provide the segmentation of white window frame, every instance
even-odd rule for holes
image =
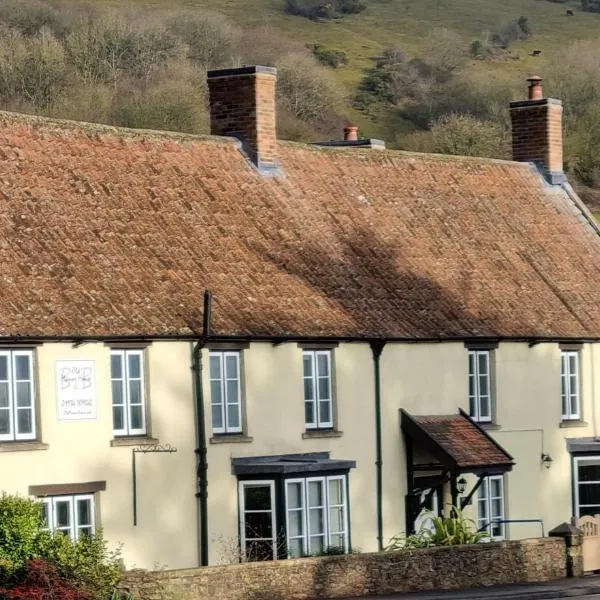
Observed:
[[[147,429],[145,377],[144,349],[112,349],[110,352],[110,361],[114,355],[120,358],[122,366],[122,379],[114,379],[111,372],[111,396],[112,394],[112,383],[115,381],[121,381],[121,389],[123,404],[115,405],[113,395],[111,407],[118,406],[123,406],[123,429],[114,429],[114,416],[113,419],[113,434],[116,436],[124,436],[147,435]],[[142,414],[142,428],[130,428],[130,413],[131,409],[130,396],[130,389],[129,382],[133,379],[138,379],[130,377],[128,356],[139,356],[140,362],[140,382]]]
[[[306,420],[306,408],[305,411],[305,426],[307,430],[312,429],[318,429],[333,428],[333,389],[332,380],[333,376],[332,369],[332,355],[331,350],[308,350],[303,350],[303,385],[306,380],[311,380],[312,392],[312,400],[307,400],[305,393],[304,396],[304,407],[307,404],[312,404],[312,412],[314,419],[310,422]],[[327,398],[322,398],[319,396],[318,373],[318,356],[325,356],[327,360],[328,375]],[[310,357],[312,364],[312,376],[308,377],[304,371],[304,361],[306,356]],[[329,406],[329,420],[321,419],[321,403],[327,402]]]
[[[238,485],[238,498],[239,502],[238,506],[239,516],[240,542],[241,558],[243,562],[246,556],[246,529],[245,514],[251,512],[270,512],[272,521],[272,538],[252,538],[252,541],[271,541],[273,545],[273,560],[278,559],[277,536],[277,526],[275,498],[275,482],[272,480],[250,480],[246,481],[240,481]],[[270,487],[271,511],[249,511],[245,509],[245,495],[244,491],[246,487]]]
[[[593,456],[583,456],[574,458],[574,488],[575,510],[576,519],[581,517],[581,513],[580,509],[583,507],[594,507],[598,506],[598,510],[593,514],[600,513],[600,505],[595,504],[587,505],[581,505],[579,499],[579,485],[596,485],[600,486],[600,480],[596,481],[591,481],[579,482],[579,467],[581,463],[594,463],[600,465],[600,456],[597,455]]]
[[[10,428],[9,433],[0,435],[0,441],[15,441],[36,440],[36,396],[34,372],[33,350],[9,350],[1,349],[0,356],[7,357],[8,367],[8,408]],[[24,356],[29,359],[29,368],[30,378],[22,381],[27,381],[30,385],[30,407],[17,407],[17,400],[16,357]],[[18,421],[17,414],[19,410],[30,410],[32,428],[31,432],[21,433],[18,430]]]
[[[209,378],[211,386],[213,381],[218,381],[220,385],[221,397],[220,402],[215,402],[211,392],[211,423],[213,434],[241,433],[243,431],[242,414],[241,358],[241,351],[227,351],[211,350],[209,354]],[[237,396],[237,402],[229,402],[227,394],[227,380],[225,372],[226,359],[230,357],[236,358]],[[217,356],[220,358],[220,373],[218,379],[212,379],[210,372],[210,359]],[[228,406],[237,404],[238,426],[229,424],[229,415]],[[213,406],[220,406],[222,427],[215,427],[212,417],[212,412]]]
[[[578,420],[581,418],[580,353],[578,350],[561,350],[561,416],[563,421],[572,420]],[[571,358],[575,357],[575,372],[571,372]],[[571,386],[574,380],[575,392],[574,394]]]
[[[95,512],[95,501],[94,494],[76,494],[72,495],[49,496],[41,499],[42,504],[46,505],[46,509],[48,518],[46,525],[43,529],[50,531],[62,531],[69,535],[72,541],[77,541],[80,537],[81,530],[91,528],[92,534],[96,531]],[[58,528],[56,521],[56,510],[57,504],[66,502],[69,508],[70,526],[67,528]],[[77,517],[76,502],[82,500],[90,502],[90,508],[91,524],[82,524],[77,521]]]
[[[288,484],[295,484],[300,483],[302,487],[302,514],[303,536],[293,536],[292,540],[302,538],[303,555],[310,555],[314,550],[311,543],[313,537],[323,537],[323,550],[332,547],[332,535],[343,535],[344,543],[343,550],[347,553],[349,549],[348,502],[347,491],[347,483],[345,474],[334,476],[285,479],[286,535],[288,541],[290,538],[288,488]],[[314,534],[310,532],[309,495],[310,483],[320,482],[324,504],[321,508],[324,512],[323,522],[324,526],[324,532]],[[331,531],[330,512],[331,508],[330,481],[341,481],[343,502],[342,506],[343,510],[343,531]],[[288,550],[288,558],[292,557]],[[337,508],[341,505],[333,505]],[[296,511],[299,509],[290,509]]]
[[[469,349],[468,354],[469,402],[469,412],[472,419],[477,422],[492,422],[493,402],[491,360],[491,351],[487,349]],[[482,355],[486,357],[487,373],[481,375],[479,367],[479,359]],[[488,394],[481,394],[481,378],[487,378],[487,384]],[[482,399],[487,398],[489,413],[488,415],[482,415]],[[471,394],[471,379],[473,379],[473,386],[474,394]],[[475,415],[471,411],[472,404],[475,408]],[[475,370],[471,373],[471,362]]]
[[[504,479],[503,474],[485,477],[479,489],[477,497],[477,506],[478,516],[477,521],[479,530],[485,525],[491,540],[503,540],[506,536],[506,523],[501,523],[497,524],[501,532],[499,535],[493,535],[493,531],[494,521],[498,520],[503,521],[506,513],[505,508]],[[491,496],[492,488],[491,484],[492,480],[500,482],[500,496]],[[492,515],[493,500],[500,499],[501,514],[497,515]],[[484,505],[486,514],[482,516],[480,508],[482,501]]]

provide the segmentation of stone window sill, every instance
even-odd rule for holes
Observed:
[[[564,420],[560,422],[559,427],[562,428],[580,427],[584,427],[588,426],[588,422],[578,419],[574,419],[570,420]]]
[[[212,444],[239,443],[249,443],[253,442],[253,437],[240,434],[223,434],[217,435],[211,437],[209,441]]]
[[[494,431],[502,429],[500,428],[502,427],[498,424],[493,422],[477,422],[480,428],[486,431]]]
[[[49,444],[36,441],[19,441],[15,442],[0,442],[0,452],[9,452],[28,451],[45,450],[49,449]]]
[[[302,439],[329,438],[338,438],[343,436],[343,432],[336,430],[320,430],[309,430],[305,431],[302,435]]]
[[[134,446],[138,446],[157,445],[160,441],[156,438],[145,436],[133,436],[129,437],[116,437],[110,441],[110,447]]]

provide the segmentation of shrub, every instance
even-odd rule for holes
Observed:
[[[322,64],[335,68],[348,64],[348,59],[346,53],[342,51],[329,49],[317,44],[310,46],[314,57]]]
[[[501,47],[499,48],[507,49],[511,43],[518,41],[523,41],[527,39],[531,36],[531,29],[526,17],[521,16],[519,19],[506,22],[493,32],[491,40],[494,45]]]
[[[318,19],[330,19],[349,14],[354,14],[362,12],[366,7],[362,0],[286,0],[286,4],[285,11],[291,14],[305,17],[313,20]]]
[[[51,30],[55,33],[60,34],[64,32],[65,26],[62,22],[58,11],[47,3],[43,3],[37,0],[3,0],[0,6],[0,20],[10,28],[14,29],[26,36],[33,36],[39,34],[41,30],[45,28]]]

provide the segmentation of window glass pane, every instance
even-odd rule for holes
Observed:
[[[478,365],[479,375],[489,374],[488,373],[488,353],[486,352],[480,352],[478,355]]]
[[[468,358],[469,368],[469,375],[474,376],[475,372],[475,363],[474,354],[473,352],[469,352]]]
[[[273,542],[269,540],[261,540],[259,541],[247,541],[246,546],[246,560],[250,561],[273,560],[274,554]]]
[[[330,402],[326,400],[326,402],[319,402],[320,414],[320,423],[330,423],[331,419]]]
[[[320,399],[329,399],[329,379],[325,378],[318,378],[318,394]]]
[[[311,423],[311,424],[315,422],[314,407],[314,403],[310,402],[306,402],[305,405],[305,422],[307,423]]]
[[[329,358],[327,354],[318,354],[317,357],[317,375],[320,377],[329,377],[329,364],[328,358]]]
[[[271,503],[270,486],[244,486],[244,499],[245,503],[244,505],[246,510],[271,510]]]
[[[229,355],[226,358],[226,372],[225,374],[227,378],[233,379],[237,379],[238,373],[237,374],[238,357]]]
[[[220,370],[220,355],[214,354],[210,354],[210,379],[220,379],[221,375]]]
[[[475,396],[471,396],[469,399],[469,413],[471,417],[476,418],[478,417],[477,412],[476,400]]]
[[[212,380],[211,383],[211,400],[213,404],[218,404],[222,403],[221,392],[221,382]]]
[[[479,392],[481,396],[487,396],[489,393],[489,380],[487,376],[480,376],[479,379]]]
[[[113,406],[113,428],[116,430],[124,430],[124,406]]]
[[[343,519],[343,507],[338,507],[336,508],[331,508],[329,512],[329,528],[331,532],[340,532],[345,529]]]
[[[228,404],[237,404],[239,400],[238,397],[238,380],[227,380],[226,384],[226,388],[227,400]]]
[[[491,489],[490,493],[492,497],[499,497],[502,495],[501,492],[501,480],[497,478],[490,479]]]
[[[309,509],[310,531],[311,535],[324,533],[324,513],[323,509]]]
[[[120,355],[112,354],[111,357],[111,378],[116,379],[123,379],[122,366],[122,361]]]
[[[18,355],[15,358],[15,366],[16,378],[19,380],[30,379],[30,360],[28,356]]]
[[[318,537],[310,537],[310,553],[315,555],[322,554],[324,547],[324,536]]]
[[[503,524],[500,524],[496,523],[491,526],[491,535],[494,537],[503,537]]]
[[[123,400],[122,381],[112,381],[112,401],[114,405],[119,405],[123,404]]]
[[[4,410],[0,409],[0,434],[11,434],[10,428],[11,430],[10,423],[10,412],[4,409]]]
[[[231,428],[240,428],[239,405],[235,404],[228,404],[227,409],[227,417],[228,421],[227,425]]]
[[[313,381],[314,380],[305,378],[304,381],[304,396],[305,400],[313,400]]]
[[[49,521],[49,507],[47,502],[42,502],[41,505],[41,518],[44,525],[44,527],[48,527]]]
[[[271,512],[245,512],[245,534],[246,538],[271,538],[273,534],[272,525],[272,516]]]
[[[573,416],[577,415],[579,410],[578,405],[578,396],[575,395],[571,397],[571,413],[569,413]]]
[[[9,387],[8,383],[0,383],[0,408],[9,406]]]
[[[337,505],[344,504],[342,480],[338,479],[333,479],[329,481],[329,501],[330,505]]]
[[[313,374],[313,364],[312,355],[304,353],[303,358],[303,362],[304,376],[308,378],[312,378]]]
[[[0,356],[0,380],[5,381],[9,380],[8,379],[8,357],[6,356]]]
[[[77,520],[76,522],[79,527],[91,526],[92,522],[91,505],[91,501],[88,499],[76,499]]]
[[[139,380],[129,380],[129,398],[130,404],[141,404],[142,400],[141,381]]]
[[[30,382],[26,381],[17,382],[16,386],[17,398],[17,407],[27,407],[31,406],[31,386]]]
[[[581,507],[579,508],[579,512],[580,516],[584,516],[589,515],[594,516],[598,514],[600,514],[600,505],[596,505],[598,506]]]
[[[600,484],[579,484],[579,503],[583,505],[590,504],[600,504]]]
[[[32,433],[33,429],[32,417],[32,413],[31,409],[17,409],[17,429],[18,433],[23,434],[28,434]]]
[[[469,396],[474,396],[476,392],[475,387],[475,376],[470,374],[469,379]]]
[[[577,354],[573,353],[572,352],[569,356],[569,362],[570,374],[572,375],[576,375],[577,373]]]
[[[131,378],[141,378],[141,355],[137,354],[128,354],[128,376]]]
[[[295,482],[293,483],[287,483],[287,502],[289,508],[301,508],[303,503],[302,502],[302,486],[300,482]]]
[[[303,555],[302,540],[300,539],[293,539],[288,541],[288,552],[289,556],[294,557],[300,557]]]
[[[289,512],[288,517],[289,523],[288,536],[299,536],[303,535],[302,510],[294,510]]]
[[[94,533],[92,527],[83,527],[78,529],[78,537],[86,536],[90,536]]]
[[[342,550],[345,546],[344,535],[342,534],[334,534],[332,535],[331,536],[331,540],[330,547],[342,548]]]
[[[56,527],[70,527],[71,522],[70,517],[70,513],[69,500],[55,502],[54,511],[55,521]]]
[[[143,409],[141,405],[130,406],[130,429],[136,430],[143,429]]]
[[[309,506],[323,506],[323,496],[322,481],[308,481],[309,497]]]
[[[502,501],[499,499],[494,499],[496,500],[492,500],[492,510],[491,514],[492,518],[501,518],[503,513],[502,508]]]
[[[600,462],[596,463],[580,462],[578,468],[578,479],[581,483],[581,481],[600,481]]]
[[[222,416],[222,409],[221,405],[212,404],[212,427],[216,429],[224,427]]]
[[[481,396],[480,399],[480,418],[488,418],[491,416],[490,405],[490,401],[489,396]]]

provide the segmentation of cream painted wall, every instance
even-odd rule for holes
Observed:
[[[138,486],[138,526],[134,528],[132,517],[132,447],[111,447],[112,427],[109,347],[100,343],[88,343],[75,348],[71,344],[48,343],[36,349],[38,384],[36,399],[41,421],[41,441],[49,445],[47,450],[7,452],[11,443],[2,444],[0,463],[2,467],[2,490],[26,495],[30,485],[69,484],[93,481],[106,481],[106,490],[97,494],[97,512],[106,537],[112,545],[123,544],[123,557],[128,567],[151,568],[155,566],[181,567],[197,565],[195,477],[195,437],[189,343],[154,342],[145,351],[151,434],[162,443],[172,443],[179,451],[173,454],[139,454],[137,458]],[[97,417],[94,421],[59,421],[57,415],[55,362],[63,359],[86,359],[95,361]]]

